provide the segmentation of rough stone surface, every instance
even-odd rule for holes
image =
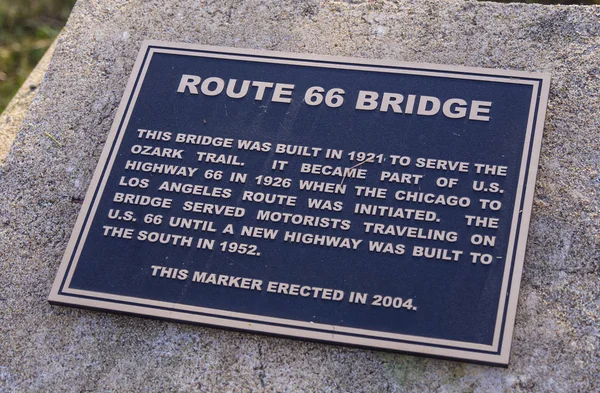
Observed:
[[[600,115],[600,7],[508,5],[447,0],[340,2],[257,0],[245,1],[79,0],[63,34],[39,94],[0,173],[0,392],[158,391],[257,392],[600,392]],[[505,369],[268,337],[48,305],[46,299],[142,39],[151,39],[298,52],[549,72],[553,77],[510,367]],[[51,133],[64,146],[60,147],[44,134]]]

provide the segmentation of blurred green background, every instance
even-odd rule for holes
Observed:
[[[76,0],[0,0],[0,114],[63,27]],[[531,3],[554,4],[600,4],[600,0],[583,0],[578,1],[560,0],[524,0],[520,2]],[[515,1],[498,1],[507,3]]]
[[[63,27],[76,0],[0,0],[0,113],[5,107],[40,59]]]

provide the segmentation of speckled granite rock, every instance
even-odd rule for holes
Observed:
[[[600,27],[600,7],[568,7],[481,3],[452,0],[340,2],[258,0],[248,1],[79,0],[63,34],[43,84],[0,175],[0,392],[153,391],[250,392],[600,392]],[[549,72],[553,77],[510,368],[504,369],[253,335],[48,305],[46,298],[140,45],[143,38],[262,49]],[[55,136],[61,147],[45,135],[45,131]]]

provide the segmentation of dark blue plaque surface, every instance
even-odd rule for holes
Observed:
[[[543,74],[328,57],[153,42],[144,43],[49,298],[53,302],[289,336],[505,365],[508,361],[550,76]]]

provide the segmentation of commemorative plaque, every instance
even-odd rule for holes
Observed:
[[[49,297],[50,302],[256,332],[501,365],[508,363],[550,78],[543,74],[247,50],[147,41],[141,49]]]

